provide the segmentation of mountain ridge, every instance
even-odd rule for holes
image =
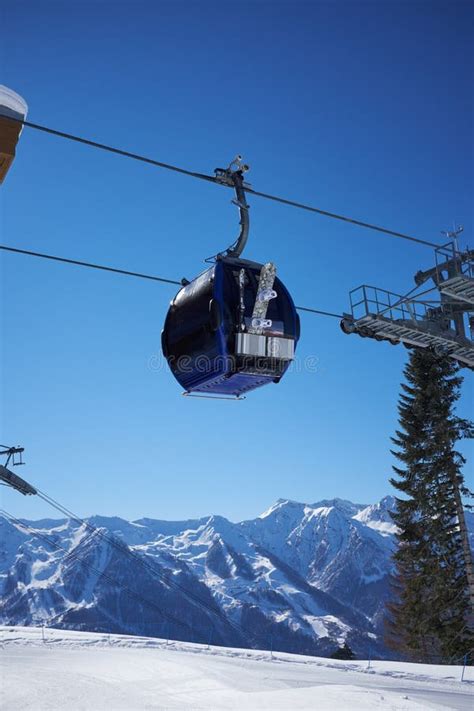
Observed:
[[[271,637],[273,648],[310,654],[328,654],[346,640],[358,655],[388,656],[382,637],[385,602],[390,598],[389,577],[393,566],[391,557],[396,544],[395,528],[389,514],[396,500],[389,496],[374,504],[356,504],[343,499],[327,499],[310,504],[281,498],[258,517],[234,523],[219,514],[175,521],[146,518],[129,521],[120,517],[90,516],[85,525],[69,519],[22,520],[19,524],[0,516],[0,624],[39,624],[54,619],[56,627],[174,637],[182,640],[206,642],[211,633],[215,642],[227,645],[265,646]],[[467,514],[472,528],[474,515]],[[218,612],[217,616],[208,611],[209,606]]]

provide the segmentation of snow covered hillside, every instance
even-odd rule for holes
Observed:
[[[145,709],[187,710],[286,711],[291,710],[350,711],[420,711],[450,709],[465,711],[472,708],[472,691],[474,687],[474,668],[467,668],[464,682],[460,682],[461,668],[393,662],[373,662],[369,669],[366,661],[346,662],[265,651],[260,652],[150,639],[46,629],[44,643],[40,628],[0,628],[2,677],[0,697],[3,708],[27,711],[57,711],[62,708],[71,711],[141,711]]]
[[[346,640],[358,656],[385,656],[381,633],[395,531],[389,513],[394,501],[388,496],[375,505],[365,506],[337,499],[309,505],[281,499],[257,519],[234,524],[220,516],[177,522],[143,519],[131,522],[119,518],[93,517],[89,520],[98,531],[68,520],[46,520],[18,523],[0,517],[0,623],[18,625],[45,623],[69,629],[162,636],[194,642],[207,642],[210,636],[215,644],[275,649],[306,654],[327,655]],[[200,602],[218,609],[218,616],[205,611]],[[113,536],[115,547],[103,536]]]

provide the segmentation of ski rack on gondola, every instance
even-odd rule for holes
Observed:
[[[420,286],[430,279],[434,282],[433,291],[439,291],[439,302],[424,301],[415,295],[408,298],[380,288],[364,285],[350,292],[351,313],[343,313],[341,324],[343,332],[390,342],[393,346],[402,343],[407,347],[425,348],[432,347],[436,353],[445,355],[457,361],[460,366],[474,369],[474,250],[459,251],[456,238],[462,228],[448,234],[453,238],[451,242],[435,250],[435,266],[425,271],[419,271],[415,276],[415,285]]]

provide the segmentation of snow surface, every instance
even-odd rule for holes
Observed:
[[[44,643],[40,627],[0,627],[1,653],[1,708],[27,711],[82,710],[86,711],[199,710],[291,711],[315,709],[319,711],[342,710],[418,711],[432,709],[473,709],[474,668],[467,668],[464,682],[460,681],[461,667],[374,661],[369,669],[367,661],[349,662],[287,654],[216,647],[148,638],[46,629]]]
[[[0,84],[0,107],[5,107],[15,113],[20,115],[21,117],[25,118],[27,114],[28,108],[27,104],[23,98],[11,89],[5,86]]]
[[[377,504],[368,506],[356,514],[353,518],[358,521],[377,531],[382,535],[389,536],[396,533],[397,529],[390,515],[390,511],[394,510],[395,506],[395,501],[394,497],[386,496]]]

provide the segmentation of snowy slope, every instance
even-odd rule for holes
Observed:
[[[274,649],[309,654],[328,654],[346,640],[358,655],[386,656],[381,637],[384,605],[389,593],[388,584],[394,540],[394,528],[389,513],[394,501],[388,496],[377,504],[368,506],[337,499],[309,504],[280,500],[256,519],[235,524],[220,516],[173,522],[145,519],[132,522],[112,517],[93,517],[88,521],[99,529],[95,532],[74,522],[47,520],[26,523],[28,528],[0,517],[0,623],[29,625],[44,621],[64,628],[168,636],[178,639],[205,643],[211,634],[214,643],[261,648],[272,645]],[[219,617],[204,611],[200,600],[220,611]],[[119,548],[110,545],[103,533],[119,543]],[[178,591],[165,582],[169,579],[180,586]]]
[[[290,711],[296,710],[341,711],[347,709],[354,711],[411,711],[453,709],[464,711],[472,708],[473,668],[467,669],[464,683],[460,682],[461,668],[388,662],[373,662],[369,670],[366,662],[346,662],[287,654],[223,648],[130,637],[61,631],[46,629],[44,643],[40,628],[0,628],[2,677],[1,701],[4,708],[28,711],[85,711],[187,710]]]

